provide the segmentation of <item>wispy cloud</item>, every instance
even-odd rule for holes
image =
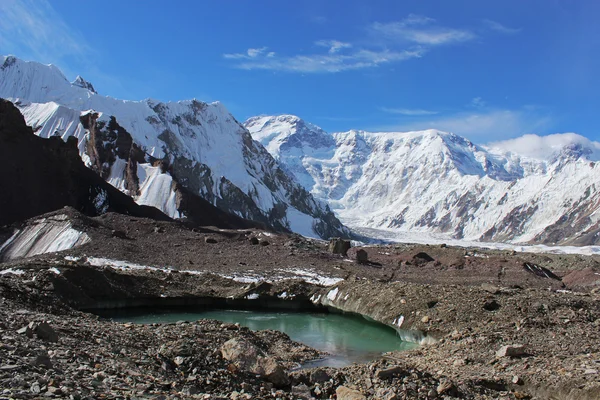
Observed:
[[[315,45],[328,48],[328,53],[330,54],[334,54],[345,48],[351,48],[352,44],[339,41],[335,40],[320,40],[316,42],[315,41]]]
[[[537,159],[547,160],[551,158],[565,147],[572,145],[578,145],[583,147],[589,149],[588,158],[595,161],[600,160],[600,143],[589,139],[574,133],[564,133],[562,134],[553,134],[545,136],[541,136],[534,134],[527,134],[517,138],[490,143],[486,146],[504,152],[511,152]]]
[[[448,28],[439,25],[433,18],[412,14],[402,20],[388,23],[374,23],[368,26],[366,30],[368,36],[360,40],[351,42],[334,39],[315,41],[315,45],[327,50],[303,54],[297,54],[285,55],[272,52],[266,53],[266,47],[249,49],[245,52],[223,54],[224,59],[235,60],[234,67],[247,70],[266,70],[302,73],[335,73],[344,71],[371,68],[386,64],[422,57],[434,47],[475,39],[475,34],[467,30]]]
[[[518,33],[523,29],[519,28],[514,28],[508,27],[498,22],[492,20],[486,19],[482,21],[487,28],[494,31],[501,33],[510,35]]]
[[[2,0],[0,4],[0,47],[5,52],[14,53],[22,57],[32,58],[38,60],[57,63],[65,57],[83,57],[90,52],[90,49],[80,34],[68,26],[47,0]]]
[[[400,21],[385,23],[375,23],[369,28],[375,33],[381,35],[391,41],[414,43],[422,45],[436,46],[453,43],[469,41],[473,39],[477,36],[470,31],[466,30],[449,28],[438,25],[434,19],[422,16],[412,14]]]
[[[439,113],[436,111],[420,109],[393,108],[381,107],[380,109],[385,112],[391,114],[403,115],[408,116],[419,116],[434,115]]]
[[[383,64],[421,57],[425,52],[419,49],[394,51],[390,50],[366,50],[362,49],[349,54],[334,53],[287,56],[268,55],[264,57],[252,57],[242,54],[228,54],[224,55],[225,58],[234,59],[242,59],[243,61],[236,65],[237,68],[249,70],[268,70],[307,73],[331,73],[377,66]]]
[[[223,56],[228,59],[254,59],[264,54],[268,48],[266,47],[262,47],[260,48],[250,48],[244,53],[240,53],[224,54]],[[267,57],[271,57],[275,55],[273,51],[266,54]]]

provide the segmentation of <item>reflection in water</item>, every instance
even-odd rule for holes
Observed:
[[[323,366],[330,366],[339,367],[355,362],[365,362],[376,358],[383,352],[395,350],[406,350],[416,347],[413,343],[402,342],[393,329],[383,325],[371,322],[359,317],[337,314],[228,310],[212,310],[197,312],[159,312],[140,314],[119,315],[112,318],[117,321],[141,323],[165,323],[183,320],[214,319],[231,323],[238,323],[253,330],[262,330],[269,329],[281,331],[289,335],[291,339],[331,354],[327,359],[310,362],[306,367]]]

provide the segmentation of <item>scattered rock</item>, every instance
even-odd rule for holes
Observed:
[[[270,245],[270,242],[266,240],[260,240],[260,245],[262,246],[266,246]]]
[[[421,318],[421,322],[426,324],[430,322],[430,317],[426,315]]]
[[[523,384],[523,380],[517,375],[514,375],[512,378],[511,382],[514,384],[518,385],[522,385]]]
[[[446,394],[450,395],[454,395],[456,391],[454,386],[451,381],[450,381],[446,379],[442,379],[437,387],[436,392],[440,395]]]
[[[215,238],[211,237],[205,237],[205,243],[212,244],[213,244],[217,243],[217,240]]]

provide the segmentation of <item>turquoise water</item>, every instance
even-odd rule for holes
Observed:
[[[305,344],[311,347],[327,352],[333,356],[324,359],[312,361],[304,365],[305,367],[324,366],[340,367],[356,362],[365,362],[378,358],[382,352],[397,350],[405,350],[416,348],[415,344],[401,341],[393,329],[386,326],[368,321],[361,317],[339,314],[293,312],[251,311],[229,310],[212,310],[196,312],[166,311],[161,311],[131,314],[119,314],[111,317],[114,321],[140,323],[168,323],[182,320],[193,321],[200,319],[214,319],[231,323],[238,323],[253,330],[262,330],[269,329],[281,331],[289,335],[291,339]]]

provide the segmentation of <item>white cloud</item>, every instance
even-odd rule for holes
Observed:
[[[433,115],[438,114],[438,112],[429,110],[419,109],[394,108],[381,107],[381,110],[387,113],[394,114],[409,116],[418,116]]]
[[[0,47],[4,53],[14,53],[23,58],[32,58],[44,62],[51,62],[58,63],[63,57],[74,56],[83,58],[91,51],[80,34],[69,27],[53,8],[49,2],[45,0],[34,1],[30,0],[1,0],[0,5]]]
[[[351,48],[352,44],[339,41],[335,40],[321,40],[316,42],[315,41],[315,45],[323,47],[329,48],[328,53],[330,54],[334,54],[345,48]]]
[[[508,137],[513,137],[546,129],[552,120],[548,117],[525,109],[519,110],[492,109],[484,111],[468,112],[461,112],[448,116],[425,119],[409,123],[399,123],[391,125],[375,127],[376,131],[408,131],[430,129],[437,129],[443,131],[452,132],[478,142],[484,143]]]
[[[521,30],[521,28],[513,28],[503,25],[498,22],[487,19],[484,19],[483,22],[489,29],[497,32],[505,34],[510,34],[508,35],[519,33]]]
[[[333,39],[315,41],[315,45],[327,49],[326,53],[317,51],[313,54],[301,54],[281,55],[274,52],[265,53],[266,47],[249,49],[244,53],[233,53],[223,54],[224,58],[239,61],[233,65],[239,69],[254,70],[258,69],[302,73],[330,73],[376,67],[384,64],[402,61],[423,56],[433,47],[451,43],[462,42],[474,39],[475,35],[471,31],[443,27],[436,24],[434,19],[424,16],[410,14],[401,21],[386,23],[374,23],[369,28],[370,38],[352,43]],[[356,43],[363,43],[359,47]]]
[[[247,50],[247,53],[249,57],[254,58],[260,55],[265,51],[267,50],[267,47],[263,47],[259,48],[251,48]]]
[[[485,147],[502,152],[510,152],[536,159],[548,160],[558,152],[568,146],[580,146],[589,150],[588,158],[595,161],[600,160],[600,143],[589,139],[574,133],[564,133],[562,134],[553,134],[544,136],[540,136],[535,134],[527,134],[517,138],[490,143]]]
[[[264,54],[264,52],[269,48],[265,47],[261,47],[259,48],[250,48],[244,53],[224,54],[223,57],[229,59],[254,59]],[[265,56],[272,57],[276,54],[274,52],[270,52]]]
[[[486,106],[486,102],[480,97],[476,97],[472,99],[469,105],[472,107],[477,108],[482,108]]]
[[[475,38],[475,34],[467,30],[448,28],[436,25],[434,20],[430,18],[411,14],[406,18],[400,21],[395,22],[383,23],[375,22],[371,27],[372,32],[393,41],[414,43],[422,45],[436,46],[458,42],[463,42],[471,40]]]
[[[251,58],[242,54],[228,54],[224,55],[225,58],[234,59],[241,59],[244,60],[235,67],[250,70],[267,70],[282,71],[304,73],[332,73],[378,66],[382,64],[401,61],[422,56],[425,52],[421,49],[396,51],[388,50],[381,50],[375,51],[362,49],[349,54],[344,54],[336,53],[300,55],[290,56],[278,56],[274,54],[272,56]]]

